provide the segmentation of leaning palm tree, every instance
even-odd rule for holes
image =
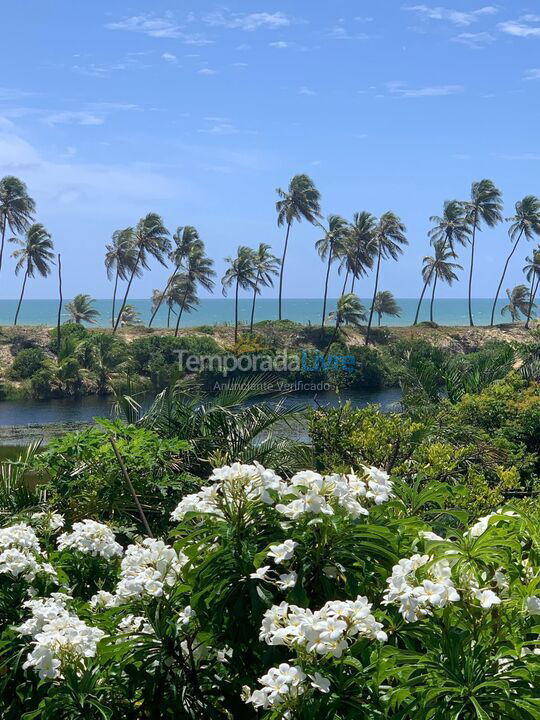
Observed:
[[[78,324],[86,323],[91,324],[96,324],[96,319],[100,314],[96,309],[92,307],[95,301],[87,294],[77,294],[66,306],[69,317],[69,321]]]
[[[148,268],[148,264],[149,256],[154,257],[160,264],[165,265],[165,257],[170,250],[170,242],[168,237],[169,233],[163,224],[161,217],[155,213],[149,213],[139,221],[134,231],[133,244],[136,255],[135,263],[131,272],[121,308],[114,325],[113,331],[115,333],[120,323],[120,317],[125,307],[134,277],[140,267]]]
[[[406,228],[398,216],[391,212],[387,212],[381,216],[378,223],[372,240],[377,258],[375,285],[366,334],[365,344],[369,344],[370,333],[373,317],[375,300],[378,289],[381,262],[383,258],[391,258],[396,261],[403,252],[402,246],[409,244],[405,234]]]
[[[197,288],[199,285],[209,292],[213,291],[215,272],[213,269],[213,260],[207,257],[204,251],[204,247],[201,242],[200,244],[194,244],[188,252],[187,256],[184,261],[185,273],[181,276],[177,276],[177,280],[173,282],[174,291],[173,295],[176,303],[180,297],[178,316],[175,329],[175,336],[177,336],[183,311],[189,307],[191,309],[199,303],[197,295]],[[179,282],[178,277],[184,277],[186,279]]]
[[[378,291],[375,301],[375,312],[378,316],[378,326],[380,327],[383,314],[395,317],[400,317],[401,313],[401,308],[397,303],[393,294],[389,291]]]
[[[253,290],[255,286],[257,272],[255,267],[254,252],[249,248],[241,245],[238,249],[236,258],[228,257],[224,259],[229,265],[221,281],[223,295],[226,296],[228,287],[235,286],[235,330],[234,339],[236,344],[238,340],[238,311],[239,289],[248,290]]]
[[[178,306],[177,318],[174,336],[178,337],[180,322],[184,312],[190,313],[199,305],[196,283],[192,276],[187,273],[177,273],[169,289],[168,293],[171,311],[174,306]]]
[[[114,327],[115,321],[115,312],[116,298],[119,280],[127,280],[135,268],[137,253],[134,246],[134,232],[133,228],[126,228],[124,229],[115,231],[112,236],[112,243],[106,245],[105,264],[108,279],[112,280],[114,274],[114,285],[112,301],[111,326]],[[142,271],[140,267],[136,269],[136,276],[140,277]]]
[[[281,265],[279,285],[278,308],[278,319],[282,320],[282,294],[284,270],[290,232],[292,224],[295,220],[299,223],[303,218],[314,225],[321,216],[320,205],[320,194],[310,177],[304,174],[300,174],[293,177],[286,191],[280,188],[276,190],[281,199],[276,202],[276,208],[278,215],[278,227],[286,225],[287,229]]]
[[[326,311],[329,279],[331,266],[335,259],[340,257],[344,251],[344,245],[348,230],[348,224],[346,220],[338,215],[330,215],[328,218],[328,229],[326,229],[324,237],[316,242],[316,248],[319,255],[323,261],[327,260],[322,316],[322,329],[324,329],[324,324],[326,316]]]
[[[51,270],[50,264],[54,263],[53,243],[51,236],[47,231],[42,224],[37,223],[30,226],[26,233],[25,239],[12,238],[11,241],[19,245],[19,248],[14,251],[12,255],[17,261],[15,269],[16,276],[24,268],[24,278],[14,320],[14,325],[17,325],[18,318],[28,278],[34,278],[36,272],[43,277],[48,276]]]
[[[250,323],[250,333],[253,332],[256,298],[260,291],[260,287],[273,287],[273,277],[279,274],[280,260],[269,252],[271,246],[264,243],[260,243],[259,247],[253,254],[254,269],[256,273]]]
[[[468,289],[468,306],[470,326],[474,326],[474,322],[472,310],[472,283],[474,270],[475,248],[476,233],[480,230],[483,222],[489,227],[493,227],[502,220],[502,195],[491,180],[486,179],[472,183],[470,200],[464,203],[464,207],[468,224],[471,230],[471,256]]]
[[[533,250],[532,257],[526,257],[526,264],[523,269],[523,271],[526,275],[527,279],[530,283],[530,293],[531,301],[529,305],[529,309],[525,326],[527,328],[529,327],[532,310],[532,305],[535,301],[540,283],[540,246]]]
[[[122,327],[127,326],[132,326],[141,325],[142,322],[140,314],[132,304],[126,304],[121,314],[119,322]]]
[[[463,270],[462,266],[452,261],[456,257],[454,252],[447,243],[446,239],[442,239],[434,243],[435,253],[434,257],[429,256],[424,258],[423,276],[427,284],[433,283],[430,307],[430,322],[434,323],[434,317],[433,312],[436,288],[438,279],[450,285],[459,278],[454,270]]]
[[[0,271],[2,266],[6,232],[8,228],[13,233],[19,234],[25,232],[29,226],[35,211],[35,202],[28,194],[26,184],[14,176],[5,176],[0,181],[0,230],[1,234],[0,255]]]
[[[456,243],[464,247],[470,239],[470,228],[463,203],[455,200],[445,202],[442,216],[431,216],[429,221],[436,224],[428,233],[433,245],[438,242],[443,241],[454,255],[456,255]]]
[[[368,316],[366,309],[362,304],[358,297],[351,292],[338,299],[336,310],[329,314],[329,318],[335,320],[335,329],[327,348],[327,352],[337,337],[343,324],[347,324],[358,327],[361,323],[366,321]]]
[[[169,254],[169,257],[174,266],[174,270],[169,278],[160,302],[154,308],[149,323],[150,328],[156,315],[159,310],[162,303],[169,295],[169,290],[174,281],[176,275],[192,249],[198,247],[201,251],[204,250],[204,244],[200,238],[198,231],[195,227],[187,225],[183,227],[178,227],[173,236],[173,247]],[[169,328],[170,322],[171,306],[169,303],[167,325]]]
[[[496,293],[492,309],[490,326],[493,326],[496,307],[500,293],[510,261],[516,250],[523,235],[529,241],[540,234],[540,200],[533,195],[528,195],[515,204],[516,214],[507,220],[513,222],[509,229],[509,235],[513,244],[504,266],[502,275]]]
[[[519,321],[521,315],[527,317],[531,303],[530,291],[525,284],[515,286],[511,292],[508,288],[506,291],[508,298],[508,304],[502,308],[502,314],[505,315],[509,312],[514,323]],[[533,311],[535,307],[533,303],[532,307]]]
[[[366,211],[353,214],[353,220],[349,227],[348,237],[345,246],[344,261],[347,274],[344,289],[350,273],[352,277],[351,292],[354,292],[355,281],[361,277],[367,275],[367,271],[372,269],[377,253],[376,247],[373,241],[377,224],[376,219],[372,214]]]

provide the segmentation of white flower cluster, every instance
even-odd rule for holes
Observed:
[[[365,597],[359,596],[355,601],[329,601],[319,610],[313,611],[283,602],[278,606],[274,606],[265,613],[259,637],[269,645],[283,645],[293,648],[303,648],[306,652],[321,655],[332,655],[338,659],[359,636],[383,642],[388,639],[381,623],[377,622],[371,611],[372,606]]]
[[[31,522],[37,527],[39,531],[46,533],[53,533],[64,527],[65,521],[62,515],[49,510],[48,512],[36,512],[31,515]]]
[[[152,626],[144,616],[137,616],[130,614],[122,618],[117,627],[118,634],[125,635],[144,634],[153,635],[154,631]]]
[[[292,570],[286,573],[280,574],[276,571],[272,570],[271,566],[267,565],[259,568],[249,576],[250,578],[274,583],[282,590],[286,590],[295,586],[298,577],[296,572]],[[270,545],[268,555],[276,565],[287,563],[293,559],[295,550],[297,543],[291,539],[287,539],[282,544]]]
[[[187,557],[181,553],[177,553],[172,547],[167,545],[161,540],[146,538],[142,543],[128,546],[121,564],[121,571],[120,580],[116,588],[115,594],[124,600],[133,599],[146,595],[157,597],[162,596],[165,590],[173,586],[179,577],[183,566],[187,561]]]
[[[99,556],[108,560],[112,559],[113,557],[122,555],[122,547],[116,542],[114,533],[108,526],[89,519],[74,523],[71,533],[65,533],[59,536],[57,543],[59,550],[69,549],[93,556]]]
[[[41,562],[42,554],[38,539],[33,529],[26,524],[20,523],[9,527],[0,529],[0,574],[7,574],[15,578],[22,578],[28,582],[32,582],[38,573],[45,573],[56,578],[56,573],[50,564]]]
[[[190,512],[222,516],[221,503],[231,503],[240,494],[252,500],[258,499],[269,505],[273,505],[277,497],[276,511],[293,520],[307,514],[333,514],[338,506],[344,509],[354,518],[369,514],[364,504],[369,502],[378,505],[388,501],[392,496],[392,484],[387,473],[374,467],[363,467],[365,475],[361,478],[354,474],[323,476],[310,470],[297,473],[290,481],[285,481],[272,470],[267,470],[258,464],[246,465],[237,463],[214,470],[210,480],[214,483],[203,488],[200,492],[184,497],[172,514],[172,520],[179,522]]]
[[[282,663],[277,667],[271,668],[259,680],[263,687],[252,692],[249,687],[244,686],[242,695],[245,702],[250,703],[257,709],[263,709],[276,708],[284,704],[290,704],[299,696],[304,693],[306,688],[305,683],[307,677],[300,666],[292,666],[287,663]]]
[[[480,518],[465,534],[466,537],[477,538],[485,533],[492,522],[497,522],[503,519],[520,517],[514,511],[504,511],[500,509],[495,512]],[[495,520],[491,519],[495,518]]]
[[[402,559],[393,568],[391,577],[387,579],[388,588],[385,593],[384,605],[399,604],[399,609],[406,622],[416,622],[419,618],[432,614],[431,609],[444,607],[450,602],[459,602],[460,597],[454,586],[451,576],[451,567],[448,560],[442,560],[429,566],[423,573],[424,579],[420,581],[417,576],[417,571],[427,565],[433,559],[428,555],[421,555],[417,554],[408,559]]]
[[[25,605],[32,613],[32,617],[18,628],[20,635],[31,635],[33,648],[23,665],[24,669],[33,668],[41,679],[52,679],[61,677],[62,663],[76,664],[86,658],[95,657],[97,644],[105,634],[102,630],[89,626],[66,609],[66,603],[70,598],[57,593],[46,599],[29,600]]]

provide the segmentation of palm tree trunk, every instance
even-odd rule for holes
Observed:
[[[112,315],[111,313],[112,328],[114,328],[115,320],[115,312],[116,298],[118,282],[119,275],[118,272],[118,267],[116,270],[115,277],[115,281],[113,293],[112,304]]]
[[[59,302],[57,318],[57,357],[60,353],[61,329],[61,314],[63,302],[62,284],[61,263],[61,256],[62,255],[58,254],[58,269],[59,291]]]
[[[472,235],[471,242],[471,258],[470,271],[468,285],[468,307],[470,326],[473,327],[474,323],[472,311],[472,283],[474,267],[475,245],[475,241],[477,221],[477,213],[475,210]]]
[[[113,328],[113,334],[116,332],[126,304],[133,280],[139,264],[142,252],[142,248],[140,248],[135,265],[134,266],[128,283],[121,307]]]
[[[353,276],[351,286],[351,293],[354,293],[355,282],[356,278],[355,274],[353,272]]]
[[[238,340],[238,300],[239,286],[238,277],[236,281],[235,298],[235,333],[234,338],[235,342],[235,346]]]
[[[334,342],[337,336],[339,331],[340,323],[338,319],[336,319],[336,325],[334,331],[330,340],[325,350],[324,357],[325,358],[327,357],[329,350],[331,346]]]
[[[438,278],[438,276],[436,272],[433,285],[432,296],[430,306],[430,322],[433,323],[433,309],[435,296],[436,286]]]
[[[366,332],[365,344],[366,346],[369,344],[370,334],[374,311],[374,307],[378,288],[379,277],[381,260],[381,249],[379,246],[376,274],[376,279],[372,302],[370,312],[368,324]]]
[[[523,230],[522,229],[511,251],[506,260],[501,278],[496,294],[492,309],[490,325],[492,327],[494,323],[494,319],[496,307],[499,296],[509,264],[511,259],[515,252],[523,234]]]
[[[413,325],[417,326],[420,311],[424,296],[431,278],[432,270],[429,275],[427,280],[425,281],[423,289],[419,300]]]
[[[325,282],[324,295],[322,315],[322,320],[321,329],[324,330],[324,327],[326,315],[327,297],[328,289],[328,285],[330,272],[333,255],[333,243],[331,240],[330,244],[328,260]]]
[[[170,277],[165,288],[161,297],[155,309],[152,314],[151,318],[150,318],[148,327],[151,327],[154,319],[161,306],[172,283],[178,271],[178,265],[174,272]]]
[[[540,284],[540,274],[535,286],[534,292],[532,292],[532,287],[534,283],[535,278],[533,274],[533,280],[531,284],[531,296],[526,323],[525,324],[525,328],[529,329],[530,318],[531,320],[532,311],[536,297]]]
[[[17,324],[19,313],[21,306],[25,290],[25,288],[28,276],[28,266],[27,268],[24,277],[21,293],[16,312],[14,320],[14,326],[18,325]]]
[[[278,306],[278,319],[282,321],[282,293],[284,270],[285,262],[288,245],[291,223],[289,222],[287,226],[287,230],[285,242],[284,249],[281,262],[280,275],[279,287]]]
[[[184,297],[183,297],[175,328],[175,332],[174,337],[178,336],[179,327],[182,315],[184,310],[187,297],[189,291],[189,287],[185,292]]]
[[[342,298],[344,296],[346,291],[346,287],[348,280],[350,272],[348,269],[347,271],[341,295]]]
[[[170,327],[170,323],[172,307],[170,303],[168,306],[167,325],[168,330]]]
[[[256,298],[260,274],[258,271],[255,283],[254,290],[253,300],[251,313],[250,326],[250,334],[254,333],[253,332],[254,317],[255,311]]]
[[[2,227],[2,236],[0,250],[0,271],[2,267],[3,254],[5,241],[5,237],[7,222],[7,218],[5,217],[3,218]]]
[[[382,317],[382,313],[378,313],[378,327],[382,326],[381,325]]]

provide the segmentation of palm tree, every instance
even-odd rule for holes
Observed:
[[[253,258],[254,268],[256,273],[254,289],[250,325],[250,333],[253,332],[256,298],[260,291],[260,286],[269,287],[273,287],[273,277],[279,274],[280,260],[269,252],[271,246],[264,243],[260,243],[259,247],[253,254]]]
[[[335,328],[331,339],[327,347],[326,354],[337,337],[341,327],[345,323],[358,327],[363,322],[367,321],[367,311],[360,301],[357,296],[352,293],[349,293],[338,299],[336,310],[329,314],[329,318],[335,320]]]
[[[26,184],[14,176],[5,176],[0,181],[0,227],[1,233],[0,256],[0,271],[2,267],[6,231],[9,227],[11,233],[22,233],[26,231],[29,226],[35,211],[35,202],[28,194]]]
[[[348,225],[347,221],[339,215],[330,215],[328,218],[328,228],[325,232],[324,237],[316,242],[316,248],[319,255],[322,260],[328,259],[327,264],[324,293],[322,316],[322,329],[324,329],[324,325],[326,314],[328,287],[331,265],[334,260],[342,255],[344,250],[344,242],[347,235]]]
[[[458,279],[455,269],[463,270],[462,266],[451,261],[456,257],[454,252],[447,243],[446,239],[442,239],[435,242],[435,253],[434,257],[428,256],[424,258],[424,263],[423,274],[426,284],[430,284],[433,278],[433,284],[431,301],[430,306],[430,323],[434,322],[433,311],[436,287],[438,279],[450,285]]]
[[[314,225],[321,216],[320,205],[320,194],[310,177],[304,174],[298,174],[291,179],[287,192],[279,187],[276,191],[281,199],[276,202],[276,208],[278,215],[278,227],[286,225],[287,229],[281,265],[279,286],[278,309],[278,319],[282,320],[282,294],[284,270],[290,232],[292,224],[295,220],[299,222],[303,219]]]
[[[369,344],[370,333],[373,317],[375,300],[377,293],[382,258],[391,258],[396,261],[403,252],[402,245],[407,245],[408,241],[405,236],[406,228],[398,216],[391,212],[387,212],[381,216],[375,230],[372,242],[377,257],[377,261],[375,285],[366,334],[365,344]]]
[[[468,290],[468,306],[470,326],[474,326],[472,310],[472,283],[474,268],[475,248],[476,232],[481,229],[482,222],[491,227],[502,221],[502,195],[491,180],[486,179],[472,183],[470,200],[464,203],[467,222],[472,231],[471,242],[471,257]]]
[[[134,247],[134,232],[133,228],[127,228],[115,231],[112,236],[112,243],[106,245],[105,264],[108,279],[111,281],[114,273],[114,286],[112,302],[111,325],[114,328],[115,320],[115,310],[117,289],[119,280],[127,280],[130,274],[135,268],[137,253]],[[142,273],[141,268],[136,268],[136,276],[139,277]]]
[[[221,281],[223,295],[227,296],[227,289],[234,285],[235,287],[235,330],[234,339],[236,344],[238,340],[238,297],[240,288],[246,290],[255,288],[256,276],[256,272],[254,254],[250,248],[243,246],[239,246],[236,258],[228,257],[224,260],[230,264]]]
[[[198,284],[209,292],[213,291],[215,273],[213,269],[213,260],[207,257],[204,251],[204,247],[202,243],[195,243],[188,252],[184,262],[185,272],[179,281],[177,277],[174,295],[176,303],[180,297],[180,306],[175,329],[175,338],[178,334],[179,326],[183,312],[188,307],[190,312],[199,301],[196,293]]]
[[[516,203],[515,208],[517,214],[507,220],[513,222],[509,229],[509,235],[513,245],[504,265],[503,272],[496,293],[492,309],[490,326],[493,326],[496,307],[499,296],[510,261],[515,252],[523,234],[529,242],[536,235],[540,235],[540,200],[531,194]]]
[[[532,257],[526,257],[526,264],[522,271],[526,274],[527,279],[530,283],[530,292],[531,300],[525,326],[527,329],[530,323],[530,319],[532,312],[532,306],[536,298],[536,297],[540,283],[540,246],[533,250]]]
[[[47,231],[42,224],[37,223],[30,226],[26,232],[25,239],[12,238],[11,241],[19,245],[19,248],[12,253],[12,257],[18,260],[14,271],[17,276],[23,267],[25,270],[21,293],[14,320],[16,326],[25,290],[27,279],[35,277],[36,272],[44,278],[51,272],[50,264],[54,263],[53,244],[51,236]]]
[[[133,280],[136,275],[137,271],[140,267],[148,268],[148,256],[152,256],[163,265],[165,265],[164,257],[169,252],[171,247],[168,237],[169,233],[163,224],[161,217],[155,213],[149,213],[139,221],[134,231],[133,242],[134,249],[136,253],[136,257],[132,272],[131,272],[121,308],[114,325],[113,332],[117,330],[121,316],[126,304]]]
[[[434,215],[430,217],[430,222],[435,223],[435,227],[430,230],[428,234],[433,245],[437,242],[443,241],[447,245],[454,256],[456,256],[456,243],[465,246],[470,238],[470,226],[468,225],[464,205],[458,201],[454,200],[445,202],[442,217]]]
[[[204,248],[204,244],[200,238],[198,231],[195,227],[187,225],[183,227],[178,227],[173,236],[174,247],[169,254],[169,258],[173,263],[175,270],[169,278],[160,302],[155,306],[149,323],[150,328],[162,303],[168,296],[168,291],[174,280],[175,276],[188,256],[191,249],[198,246],[202,251]],[[169,327],[170,323],[171,306],[169,303],[167,326]]]
[[[142,324],[140,313],[136,310],[135,306],[130,304],[126,304],[120,316],[120,320],[119,321],[121,326],[131,326],[138,325]]]
[[[87,294],[77,294],[71,302],[67,303],[66,308],[69,314],[69,321],[78,324],[86,323],[91,324],[96,324],[96,318],[101,314],[95,309],[92,306],[95,301]]]
[[[345,256],[344,260],[347,274],[351,273],[353,278],[351,286],[351,292],[354,292],[354,288],[355,280],[366,275],[368,270],[372,270],[377,251],[373,240],[376,228],[376,218],[370,213],[366,211],[354,214],[353,221],[349,226],[349,231],[345,247]]]
[[[174,305],[179,305],[179,311],[177,314],[177,320],[175,328],[175,337],[177,337],[179,332],[179,327],[182,316],[184,312],[191,313],[199,303],[197,292],[196,284],[193,278],[187,273],[177,273],[169,290],[170,306],[171,310]]]
[[[531,304],[533,310],[536,306],[531,302],[530,292],[526,285],[521,284],[514,287],[511,292],[508,288],[506,291],[509,301],[507,305],[503,307],[501,312],[504,315],[509,312],[514,323],[520,321],[520,313],[527,317]]]
[[[378,316],[378,325],[381,325],[382,316],[386,314],[395,317],[400,317],[401,313],[401,308],[397,303],[393,295],[390,291],[378,291],[375,301],[375,312]]]

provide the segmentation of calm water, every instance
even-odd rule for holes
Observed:
[[[234,299],[211,298],[201,300],[199,307],[191,315],[185,313],[180,326],[187,327],[221,324],[234,322]],[[57,300],[24,300],[20,314],[19,323],[29,325],[55,325],[57,317]],[[322,299],[284,299],[283,304],[283,317],[301,323],[320,323],[322,308]],[[468,325],[467,299],[441,299],[435,301],[434,312],[434,321],[442,325],[453,326]],[[407,326],[413,323],[418,300],[410,299],[397,299],[403,314],[398,318],[383,318],[383,324],[403,326]],[[278,317],[277,299],[259,299],[257,303],[255,321],[272,320]],[[474,299],[473,310],[476,325],[489,325],[492,303],[490,299]],[[0,300],[0,325],[12,324],[17,304],[17,300]],[[108,298],[95,301],[94,308],[100,312],[97,325],[104,327],[110,326],[111,302]],[[134,299],[129,301],[139,312],[143,323],[147,324],[151,315],[151,301],[146,299]],[[250,299],[244,298],[239,301],[239,318],[242,323],[249,323],[252,304]],[[152,324],[156,327],[167,327],[167,309],[162,307]],[[510,322],[509,317],[503,317],[500,311],[507,301],[499,300],[496,322]],[[424,300],[420,321],[429,319],[429,301]],[[336,300],[331,298],[328,302],[328,313],[335,309]],[[369,308],[370,300],[366,298],[361,301]],[[67,313],[63,312],[63,320],[67,320]]]

